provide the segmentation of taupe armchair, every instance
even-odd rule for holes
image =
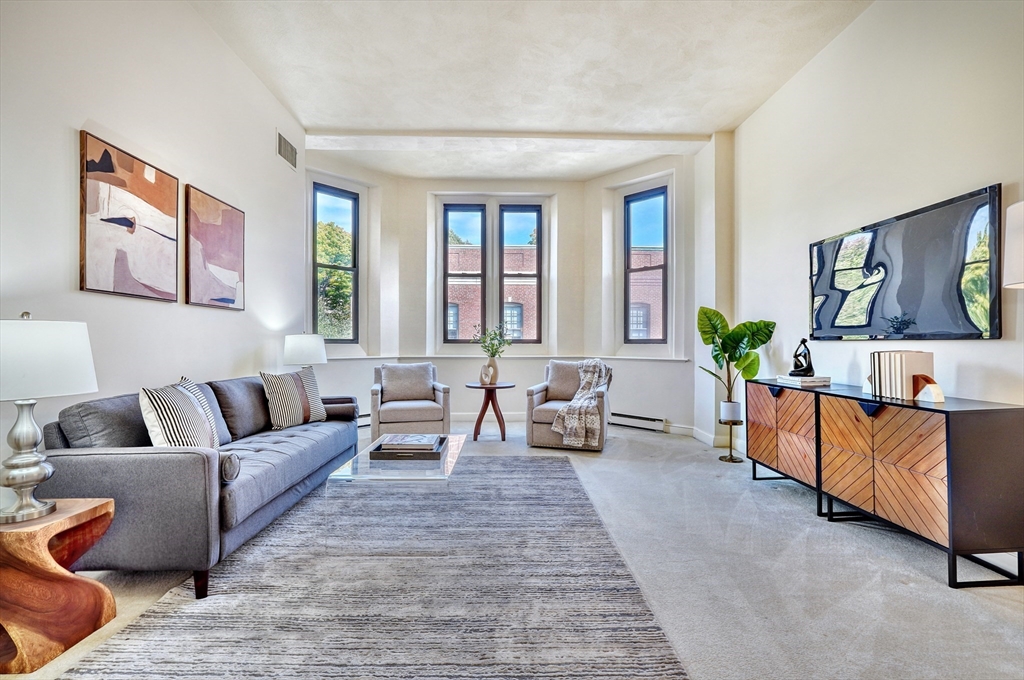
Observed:
[[[601,420],[599,443],[596,447],[568,447],[563,444],[563,435],[552,430],[552,424],[561,407],[571,401],[580,387],[579,369],[576,362],[553,361],[545,367],[545,381],[527,389],[526,436],[528,446],[560,448],[576,448],[582,450],[602,450],[606,439],[610,406],[607,394],[611,381],[610,376],[607,384],[596,389],[597,405]]]
[[[384,434],[450,434],[450,388],[437,382],[437,368],[431,363],[415,364],[386,364],[374,368],[374,384],[371,388],[371,442]]]

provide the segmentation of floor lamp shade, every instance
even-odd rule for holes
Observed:
[[[0,320],[0,401],[24,400],[95,392],[98,390],[87,324],[82,322],[48,321],[21,319],[17,320]]]
[[[1024,202],[1017,202],[1007,208],[1005,226],[1003,276],[1003,286],[1007,288],[1024,288]]]
[[[323,335],[313,334],[285,335],[284,356],[284,364],[304,366],[327,363],[327,359]]]

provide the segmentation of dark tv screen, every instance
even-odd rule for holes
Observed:
[[[817,340],[884,339],[996,339],[1000,337],[1000,203],[1001,185],[997,184],[810,245],[810,312],[811,338]]]

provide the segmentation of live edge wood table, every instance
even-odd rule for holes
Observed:
[[[466,383],[467,388],[484,390],[484,399],[475,426],[473,440],[477,441],[488,406],[492,407],[500,429],[501,440],[505,442],[506,436],[505,424],[496,395],[496,391],[500,389],[510,389],[515,387],[514,383],[501,382],[485,385],[478,382]]]
[[[29,673],[41,667],[113,619],[116,614],[115,600],[110,591],[99,582],[70,573],[67,569],[91,548],[106,531],[114,516],[114,499],[58,499],[56,511],[43,517],[19,523],[0,525],[0,673]]]
[[[747,457],[752,461],[755,480],[758,464],[813,488],[818,496],[818,514],[832,521],[871,519],[898,527],[947,552],[949,587],[1024,585],[1024,406],[954,398],[938,403],[863,395],[859,386],[840,385],[818,388],[802,388],[779,384],[774,380],[747,381]],[[1006,578],[1002,580],[958,581],[956,556],[979,563]],[[1017,553],[1017,575],[978,560],[975,555],[985,553]],[[855,512],[834,512],[834,499],[856,508]]]

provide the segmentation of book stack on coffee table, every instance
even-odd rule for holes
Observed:
[[[447,436],[434,434],[391,434],[382,436],[371,448],[369,453],[371,460],[409,459],[414,460],[440,460],[447,443]]]

